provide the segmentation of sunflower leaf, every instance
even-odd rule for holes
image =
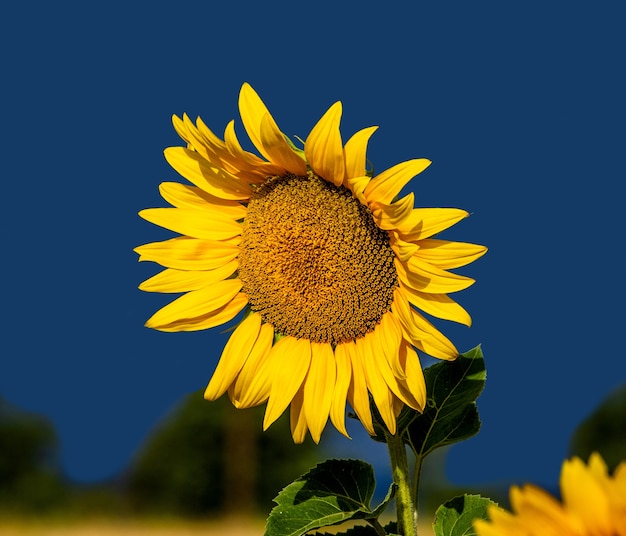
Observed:
[[[309,536],[377,536],[378,534],[374,528],[370,526],[358,525],[348,529],[344,532],[322,533],[319,532],[313,533]]]
[[[490,505],[496,505],[496,503],[487,498],[482,497],[478,495],[466,495],[453,498],[442,505],[437,509],[433,525],[433,529],[435,536],[468,536],[475,535],[472,522],[476,519],[487,519],[487,510]]]
[[[417,456],[422,458],[436,448],[454,443],[471,437],[479,431],[481,424],[475,401],[484,388],[486,374],[482,351],[479,345],[450,362],[444,361],[426,368],[424,372],[428,396],[425,411],[421,414],[411,411],[399,417],[399,430],[403,430],[406,442],[410,444]]]
[[[392,487],[381,505],[372,510],[370,504],[375,488],[374,469],[368,464],[359,460],[327,460],[297,479],[282,490],[274,500],[276,505],[271,511],[266,524],[265,536],[300,536],[309,531],[355,519],[376,519],[393,496],[395,491]]]
[[[410,445],[418,457],[423,458],[434,449],[466,439],[476,434],[479,430],[481,425],[475,401],[484,387],[486,375],[482,351],[479,346],[457,357],[456,361],[443,361],[424,369],[427,397],[427,402],[423,414],[405,405],[397,419],[397,432],[403,435],[406,443]],[[370,400],[374,429],[377,434],[371,437],[378,442],[386,442],[386,427],[374,402]]]

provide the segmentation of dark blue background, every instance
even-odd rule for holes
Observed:
[[[489,245],[489,254],[460,272],[477,278],[477,284],[456,296],[475,318],[473,328],[439,325],[465,351],[482,342],[488,369],[487,388],[478,402],[484,426],[478,437],[452,448],[446,473],[454,483],[469,484],[506,479],[554,484],[573,429],[614,388],[626,381],[626,364],[622,351],[625,291],[623,245],[625,84],[623,79],[625,40],[619,2],[382,2],[125,2],[24,2],[3,7],[0,16],[2,71],[2,208],[0,212],[2,307],[0,394],[14,404],[49,416],[61,436],[64,468],[73,479],[92,482],[121,471],[152,428],[185,393],[205,387],[227,336],[219,331],[167,335],[144,328],[142,323],[171,297],[138,292],[138,283],[158,270],[154,265],[137,264],[133,246],[165,238],[165,232],[137,218],[138,209],[164,205],[157,192],[159,182],[178,178],[162,158],[162,148],[180,143],[170,124],[171,113],[198,115],[219,135],[229,119],[238,118],[236,103],[240,85],[247,80],[261,94],[285,134],[304,136],[334,100],[344,101],[343,139],[362,127],[380,125],[370,144],[369,157],[378,171],[414,156],[431,158],[434,164],[410,184],[419,206],[460,206],[473,214],[443,236]],[[370,443],[358,441],[341,449],[370,448]]]

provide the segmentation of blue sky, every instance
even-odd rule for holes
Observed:
[[[137,284],[157,271],[155,265],[138,264],[132,247],[164,238],[164,232],[136,216],[141,208],[165,206],[158,194],[159,182],[178,179],[163,158],[162,149],[180,143],[171,125],[171,114],[199,115],[217,133],[237,114],[239,86],[246,80],[259,92],[285,133],[304,137],[331,103],[342,100],[344,140],[359,128],[379,124],[367,154],[377,170],[417,156],[432,159],[433,165],[409,184],[418,205],[466,208],[473,215],[444,234],[445,238],[486,244],[490,253],[460,272],[478,279],[476,284],[456,297],[473,315],[473,328],[439,324],[463,352],[482,342],[488,373],[487,389],[478,401],[484,427],[478,436],[453,448],[448,456],[447,477],[459,484],[509,480],[555,484],[572,430],[613,389],[626,382],[626,365],[621,344],[624,300],[623,212],[625,85],[622,74],[625,38],[616,3],[542,2],[407,2],[227,3],[189,2],[179,4],[107,2],[15,3],[1,9],[3,123],[1,148],[4,203],[0,216],[3,290],[0,395],[22,408],[46,415],[59,430],[65,471],[75,480],[94,481],[121,471],[152,428],[182,396],[206,385],[227,336],[219,331],[168,335],[143,328],[144,321],[170,297],[140,293]]]

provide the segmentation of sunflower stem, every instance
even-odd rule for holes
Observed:
[[[377,519],[369,519],[371,520],[367,520],[372,528],[373,528],[378,536],[384,536],[387,534],[386,533],[384,529],[380,524]]]
[[[414,501],[414,507],[418,513],[419,487],[421,475],[421,471],[423,462],[423,456],[419,455],[413,451],[415,454],[415,463],[413,475],[412,494]]]
[[[413,495],[410,482],[409,471],[406,448],[401,434],[392,434],[385,432],[390,457],[393,479],[397,486],[396,499],[396,504],[398,528],[399,534],[406,536],[417,536],[417,512],[414,506]]]

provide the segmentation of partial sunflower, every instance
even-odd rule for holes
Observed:
[[[515,486],[510,489],[510,498],[513,514],[494,506],[490,507],[488,513],[491,521],[481,520],[474,521],[474,528],[479,536],[626,536],[626,462],[622,462],[614,471],[613,475],[609,475],[606,463],[598,453],[593,453],[590,457],[587,466],[580,458],[573,458],[564,462],[560,476],[561,502],[540,488],[532,485],[527,485],[521,488]]]
[[[202,330],[228,322],[245,309],[243,318],[230,337],[204,396],[211,401],[227,392],[235,407],[246,408],[267,402],[263,428],[267,428],[290,406],[292,436],[297,443],[303,441],[308,429],[317,443],[328,419],[346,436],[345,413],[347,400],[369,433],[374,434],[369,398],[372,397],[388,429],[395,434],[396,417],[404,404],[421,412],[426,400],[424,380],[416,349],[437,358],[453,360],[459,354],[453,344],[417,311],[467,325],[472,321],[466,311],[446,294],[470,287],[474,280],[447,271],[470,263],[485,253],[484,246],[440,240],[432,237],[469,215],[464,210],[445,208],[414,208],[414,194],[396,199],[402,188],[431,163],[424,158],[403,162],[371,178],[366,168],[366,146],[376,127],[361,129],[343,145],[339,127],[343,105],[335,102],[312,129],[300,150],[286,138],[255,91],[244,83],[238,100],[244,128],[262,158],[241,148],[231,120],[221,140],[199,119],[172,117],[175,129],[188,146],[165,149],[166,160],[194,186],[170,182],[160,184],[161,196],[175,208],[156,208],[140,211],[142,218],[183,236],[138,247],[139,261],[154,261],[167,269],[139,285],[143,291],[185,293],[153,315],[145,325],[164,331]]]

